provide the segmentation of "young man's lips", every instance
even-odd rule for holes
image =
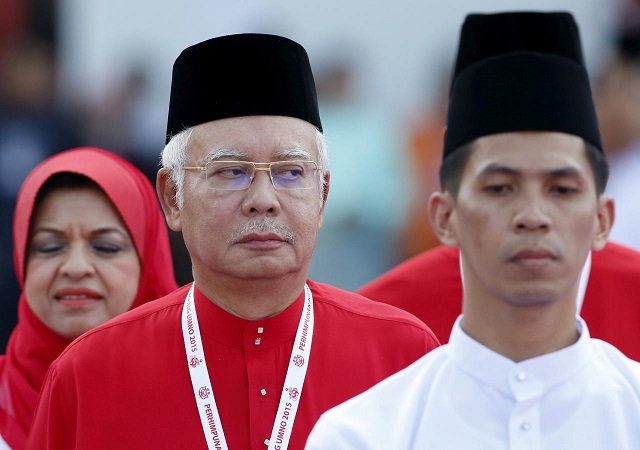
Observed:
[[[555,260],[556,258],[555,254],[550,251],[543,249],[525,249],[517,252],[510,258],[513,261],[534,261]]]

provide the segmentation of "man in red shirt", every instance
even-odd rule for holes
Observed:
[[[156,183],[169,227],[182,233],[192,261],[194,283],[102,326],[76,340],[50,368],[27,448],[66,449],[163,448],[301,449],[319,415],[403,368],[439,344],[425,324],[404,311],[307,279],[309,264],[322,222],[323,206],[329,190],[326,150],[307,53],[296,43],[280,36],[247,34],[214,38],[184,50],[174,64],[166,143]]]

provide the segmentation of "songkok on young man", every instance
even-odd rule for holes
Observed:
[[[310,64],[303,48],[287,38],[269,35],[247,34],[215,38],[188,48],[175,60],[163,168],[158,172],[157,189],[169,227],[182,233],[193,264],[194,283],[79,338],[51,368],[34,424],[29,448],[88,449],[141,448],[166,449],[301,449],[320,414],[409,365],[438,344],[430,329],[410,314],[327,285],[306,280],[310,261],[322,220],[322,212],[329,188],[326,153]]]
[[[576,24],[568,13],[515,13],[468,15],[462,28],[457,63],[450,94],[443,163],[440,172],[442,190],[430,196],[429,211],[434,230],[445,246],[459,247],[464,284],[463,313],[455,322],[449,342],[368,391],[324,414],[308,438],[307,449],[428,449],[432,450],[571,449],[591,450],[640,448],[640,363],[628,359],[612,345],[590,337],[586,323],[575,313],[580,274],[589,253],[603,249],[613,221],[613,199],[603,195],[607,173]]]

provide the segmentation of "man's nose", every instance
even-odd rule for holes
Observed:
[[[269,169],[265,168],[256,168],[252,183],[246,191],[245,198],[242,205],[242,213],[249,216],[263,214],[277,214],[280,210],[280,206],[278,198],[278,194],[272,182]]]
[[[520,200],[518,204],[516,213],[513,219],[514,231],[521,231],[548,230],[551,224],[551,219],[547,211],[544,200],[540,195],[534,194],[524,195]]]

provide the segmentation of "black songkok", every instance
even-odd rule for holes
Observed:
[[[581,137],[603,151],[587,72],[584,63],[578,28],[571,14],[564,12],[541,13],[537,12],[511,12],[494,14],[468,14],[462,27],[457,59],[451,85],[443,157],[447,156],[457,148],[480,137],[493,134],[518,131],[557,131]]]
[[[256,115],[274,115],[294,117],[307,121],[322,132],[315,85],[307,53],[301,45],[289,39],[280,36],[261,34],[239,34],[213,38],[187,48],[178,57],[174,63],[169,107],[166,142],[174,135],[189,127],[215,120],[234,117]]]
[[[640,24],[636,23],[627,27],[622,28],[618,33],[615,44],[620,57],[627,61],[636,63],[640,61]]]

